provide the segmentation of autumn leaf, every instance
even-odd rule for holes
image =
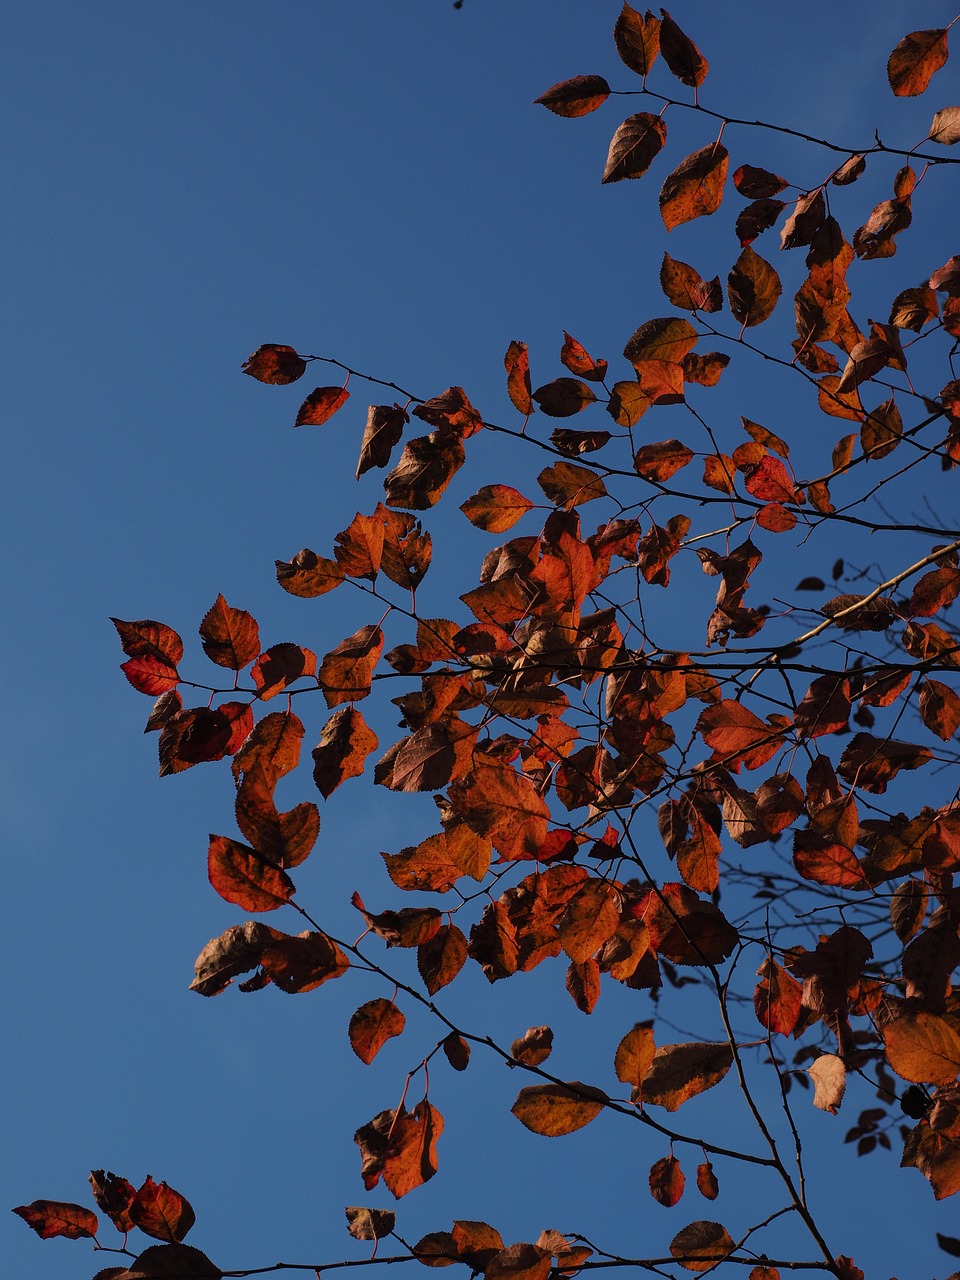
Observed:
[[[532,400],[529,360],[527,344],[519,341],[512,341],[507,350],[504,360],[507,377],[507,387],[509,398],[516,409],[526,417],[534,412]]]
[[[495,533],[505,532],[535,506],[513,487],[502,484],[485,485],[462,504],[460,509],[472,524],[485,531]]]
[[[748,245],[742,251],[727,279],[727,295],[732,314],[740,324],[749,327],[762,323],[771,315],[781,294],[781,284],[776,270]]]
[[[955,1019],[922,1010],[907,1009],[883,1027],[883,1037],[887,1060],[893,1071],[902,1078],[915,1083],[950,1084],[955,1080],[960,1069],[960,1031],[955,1024]]]
[[[697,218],[715,213],[721,204],[728,166],[728,152],[721,144],[715,143],[701,149],[686,157],[681,163],[664,181],[659,198],[661,216],[667,231]]]
[[[687,1271],[704,1272],[714,1269],[717,1261],[733,1252],[735,1247],[733,1239],[721,1224],[705,1220],[700,1220],[690,1224],[679,1232],[671,1241],[670,1252]]]
[[[553,1031],[547,1026],[529,1027],[522,1037],[512,1042],[510,1053],[511,1057],[523,1065],[533,1067],[541,1065],[551,1054],[553,1043]]]
[[[644,1102],[665,1107],[669,1111],[675,1111],[685,1101],[715,1086],[726,1074],[733,1060],[729,1044],[689,1043],[664,1046],[656,1050],[650,1067],[641,1085]]]
[[[574,1132],[592,1121],[599,1114],[607,1100],[605,1095],[599,1090],[579,1082],[572,1082],[568,1085],[551,1083],[526,1087],[521,1090],[511,1110],[514,1116],[528,1129],[543,1136],[560,1136]]]
[[[328,386],[317,388],[306,397],[298,411],[294,426],[298,427],[306,425],[315,426],[325,424],[349,399],[349,392],[345,386]]]
[[[844,1095],[846,1084],[846,1069],[842,1059],[832,1054],[821,1054],[808,1069],[815,1086],[813,1105],[817,1108],[828,1112],[833,1115],[837,1114]]]
[[[409,421],[409,415],[401,406],[369,406],[356,473],[356,479],[374,467],[386,467],[389,463],[393,448],[400,440],[404,427]]]
[[[681,29],[665,9],[661,9],[660,38],[660,51],[671,72],[684,84],[696,88],[701,84],[707,75],[708,63],[696,45]]]
[[[350,1235],[359,1240],[378,1240],[387,1237],[393,1233],[395,1226],[395,1215],[392,1211],[358,1206],[349,1206],[344,1209]]]
[[[260,652],[259,630],[256,622],[248,612],[229,606],[221,593],[200,623],[200,634],[203,648],[208,658],[219,665],[235,670],[239,670],[255,660]]]
[[[31,1204],[17,1207],[12,1211],[20,1216],[43,1240],[60,1236],[68,1239],[91,1238],[96,1236],[98,1229],[97,1216],[88,1209],[73,1203],[48,1200],[35,1200]]]
[[[665,1207],[674,1207],[682,1197],[685,1184],[685,1179],[679,1163],[675,1156],[671,1155],[658,1160],[651,1166],[648,1177],[651,1194],[656,1201]]]
[[[542,412],[551,417],[568,417],[578,413],[596,400],[596,395],[586,383],[579,379],[568,377],[560,377],[533,391],[533,398],[539,406]]]
[[[642,112],[630,116],[618,127],[611,140],[607,159],[601,180],[603,184],[642,177],[665,143],[667,132],[665,124],[661,117]]]
[[[623,8],[617,19],[614,30],[614,40],[618,54],[627,67],[643,77],[648,74],[659,52],[660,21],[648,11],[644,17],[624,0]]]
[[[147,1235],[171,1243],[180,1243],[195,1223],[195,1214],[188,1201],[165,1182],[157,1183],[149,1175],[138,1191],[130,1209],[130,1215],[135,1225]]]
[[[602,105],[610,93],[610,87],[605,79],[598,75],[579,75],[554,85],[534,101],[538,104],[543,105],[556,115],[571,118],[582,116],[595,110]]]
[[[901,39],[890,55],[887,65],[887,75],[891,88],[896,96],[917,96],[925,91],[933,74],[943,66],[948,57],[947,32],[944,28],[911,32]]]
[[[243,925],[231,926],[224,933],[208,942],[195,961],[195,977],[189,989],[209,998],[223,991],[241,974],[257,967],[264,950],[283,936],[280,932],[260,922],[247,920]]]
[[[348,1032],[351,1048],[364,1063],[369,1064],[388,1040],[401,1034],[404,1028],[406,1020],[403,1014],[392,1001],[382,998],[376,998],[361,1005],[350,1018]]]
[[[282,869],[265,860],[252,848],[226,837],[211,835],[208,857],[208,873],[211,884],[222,898],[247,910],[257,912],[274,910],[290,901],[294,891],[293,883]]]
[[[306,363],[292,347],[279,344],[263,344],[254,351],[241,368],[243,372],[264,383],[276,385],[287,385],[302,376],[306,369]]]

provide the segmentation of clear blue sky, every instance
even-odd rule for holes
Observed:
[[[204,1001],[187,991],[196,952],[239,917],[205,882],[206,832],[234,833],[227,773],[211,766],[157,782],[154,738],[139,737],[150,703],[125,685],[109,616],[160,618],[181,631],[203,671],[194,629],[218,592],[259,618],[265,643],[294,639],[322,653],[368,618],[354,602],[312,609],[278,591],[272,565],[307,544],[328,555],[336,532],[377,501],[377,480],[352,485],[367,396],[362,387],[328,428],[290,431],[300,389],[265,388],[238,374],[241,361],[261,342],[279,342],[344,361],[427,396],[461,383],[486,417],[509,416],[500,361],[511,338],[529,342],[538,383],[554,376],[565,327],[594,354],[614,358],[638,323],[669,310],[656,283],[663,243],[655,199],[664,166],[645,182],[599,186],[609,135],[637,101],[613,99],[587,120],[561,121],[531,102],[556,80],[595,71],[621,89],[637,85],[612,48],[616,0],[466,0],[459,12],[446,0],[297,0],[273,8],[244,0],[72,6],[40,0],[7,13],[3,53],[4,297],[1,393],[7,448],[2,804],[7,892],[2,1207],[42,1197],[84,1201],[90,1167],[167,1180],[192,1199],[199,1221],[190,1238],[224,1268],[362,1255],[343,1230],[344,1204],[388,1204],[387,1193],[363,1194],[352,1131],[395,1098],[429,1028],[419,1022],[364,1069],[345,1045],[349,1012],[380,989],[360,980],[289,998],[274,990]],[[519,1084],[513,1073],[476,1059],[465,1077],[438,1079],[434,1101],[448,1118],[438,1178],[400,1203],[399,1227],[409,1240],[461,1217],[490,1220],[510,1242],[556,1226],[633,1254],[656,1248],[695,1216],[738,1221],[747,1186],[725,1168],[716,1207],[688,1196],[671,1212],[649,1199],[646,1169],[667,1149],[607,1117],[555,1147],[524,1132],[506,1113]],[[894,102],[882,74],[887,53],[909,26],[944,26],[955,14],[939,0],[913,5],[676,1],[672,13],[712,61],[703,101],[736,115],[761,115],[854,145],[921,138],[935,109],[960,100],[954,60],[920,102]],[[927,1182],[886,1155],[859,1162],[839,1140],[869,1093],[840,1116],[805,1115],[815,1194],[833,1238],[875,1280],[920,1280],[951,1271],[932,1233],[958,1234],[955,1204],[935,1205]],[[302,897],[346,921],[351,889],[364,888],[373,906],[400,905],[375,856],[427,833],[431,803],[354,787],[325,806],[320,846],[304,869]],[[623,1032],[650,1007],[635,991],[606,992],[592,1021],[575,1011],[550,965],[519,984],[461,981],[472,1027],[491,1027],[508,1040],[537,1022],[554,1025],[569,1078],[600,1079]],[[941,181],[893,265],[877,264],[878,297],[923,278],[956,249],[954,179]],[[83,1280],[113,1260],[80,1242],[40,1242],[14,1217],[0,1215],[5,1274],[35,1280]],[[729,378],[729,419],[744,411],[789,438],[804,430],[803,409],[788,397],[746,405],[735,397],[764,376],[751,369]],[[439,585],[458,582],[458,559],[486,549],[449,504],[433,523]],[[727,134],[733,159],[822,177],[765,134]],[[698,231],[677,231],[669,250],[724,274],[733,258],[729,216],[710,251]],[[512,467],[495,440],[484,444],[463,496]],[[676,120],[691,150],[711,140],[703,121]],[[735,1109],[720,1140],[737,1141]],[[695,1129],[699,1102],[680,1114]],[[893,1206],[903,1230],[885,1230]]]

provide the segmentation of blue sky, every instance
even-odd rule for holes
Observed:
[[[299,999],[274,991],[202,1001],[186,990],[201,945],[240,918],[205,882],[206,832],[233,833],[231,784],[215,766],[157,781],[154,739],[139,737],[150,703],[125,685],[109,616],[161,618],[190,640],[217,592],[258,617],[266,644],[293,639],[322,653],[369,617],[356,600],[309,606],[278,591],[272,565],[306,545],[329,555],[335,533],[378,500],[377,477],[352,482],[367,397],[362,385],[329,427],[290,431],[301,388],[265,388],[238,374],[241,361],[261,342],[287,342],[429,395],[461,383],[486,417],[508,420],[501,360],[510,339],[530,343],[535,384],[556,376],[563,329],[611,360],[640,322],[669,310],[656,283],[664,241],[655,202],[664,164],[642,182],[599,186],[609,135],[638,100],[614,98],[585,120],[561,121],[531,102],[553,82],[590,71],[634,89],[609,36],[619,5],[605,0],[467,0],[458,12],[445,0],[312,0],[269,9],[246,0],[69,6],[40,1],[7,14],[1,77],[6,207],[1,399],[7,436],[4,668],[8,673],[0,784],[8,892],[3,1197],[8,1206],[41,1197],[83,1201],[90,1167],[166,1179],[192,1199],[199,1221],[190,1238],[224,1268],[361,1255],[343,1230],[343,1205],[389,1201],[362,1191],[352,1131],[394,1100],[428,1026],[417,1021],[367,1069],[352,1059],[344,1032],[351,1010],[381,989],[340,981]],[[669,1212],[647,1196],[646,1169],[667,1150],[605,1118],[553,1148],[505,1115],[520,1081],[500,1066],[475,1060],[465,1077],[438,1079],[436,1103],[448,1118],[438,1178],[400,1204],[400,1228],[409,1240],[461,1217],[487,1219],[509,1240],[534,1238],[542,1227],[584,1231],[614,1250],[646,1252],[704,1211],[693,1192]],[[734,115],[766,117],[864,146],[880,121],[884,140],[913,145],[937,108],[959,99],[954,61],[920,101],[893,101],[883,77],[884,58],[908,26],[943,26],[955,16],[945,4],[806,6],[676,0],[673,14],[712,61],[702,100]],[[927,1183],[886,1156],[858,1162],[837,1135],[856,1119],[806,1115],[815,1192],[835,1241],[875,1278],[948,1274],[932,1233],[957,1234],[955,1205],[935,1206]],[[346,921],[354,887],[379,906],[393,893],[375,857],[428,832],[430,800],[375,795],[358,782],[324,807],[320,846],[304,869],[302,897]],[[607,1071],[620,1035],[650,1007],[635,991],[612,991],[586,1021],[545,966],[513,991],[461,980],[470,1023],[511,1039],[533,1023],[554,1025],[571,1079]],[[876,299],[924,277],[956,250],[950,175],[923,201],[896,260],[875,265]],[[456,514],[456,502],[516,466],[498,439],[480,441],[461,495],[433,519],[437,599],[489,545]],[[721,415],[748,414],[823,456],[799,404],[751,364],[714,391]],[[10,1215],[0,1221],[9,1275],[79,1280],[111,1262],[82,1243],[40,1242]],[[783,148],[774,135],[727,132],[732,157],[820,181],[823,158]],[[724,274],[733,258],[729,215],[722,233],[680,228],[669,252]],[[718,1167],[724,1192],[706,1216],[735,1219],[750,1186]],[[672,115],[687,152],[712,140],[705,121]],[[680,1112],[688,1131],[713,1110],[710,1095]],[[947,489],[911,492],[904,507],[948,503]],[[877,1233],[876,1220],[895,1204],[909,1230]],[[864,205],[887,194],[888,171],[864,180]],[[742,1119],[733,1102],[716,1140],[735,1142]],[[825,543],[803,572],[823,572],[839,549]]]

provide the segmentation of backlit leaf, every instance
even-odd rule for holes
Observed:
[[[630,116],[618,127],[611,140],[601,183],[611,183],[630,178],[639,178],[645,173],[656,156],[665,144],[667,131],[663,119],[646,112],[642,112]]]
[[[651,1194],[656,1201],[665,1207],[674,1207],[682,1197],[685,1184],[685,1179],[679,1163],[675,1156],[671,1155],[657,1160],[651,1167],[649,1173],[649,1185]]]
[[[832,1054],[823,1054],[816,1059],[808,1070],[815,1085],[813,1105],[836,1116],[844,1095],[846,1084],[846,1069],[842,1059]]]
[[[618,54],[627,67],[644,77],[648,74],[659,52],[659,37],[660,21],[649,10],[644,17],[624,0],[623,9],[617,19],[614,30],[614,38]]]
[[[462,504],[460,508],[473,525],[485,531],[495,533],[503,532],[510,528],[535,505],[514,488],[503,483],[484,486]]]
[[[407,412],[397,404],[392,406],[378,405],[369,407],[356,473],[356,479],[374,467],[384,467],[388,465],[393,448],[400,440],[404,426],[410,421]]]
[[[405,1026],[406,1020],[402,1012],[391,1000],[376,998],[360,1006],[350,1018],[348,1033],[352,1049],[364,1063],[369,1064],[388,1040],[401,1034]]]
[[[605,79],[598,75],[579,75],[554,85],[534,101],[538,104],[543,105],[559,116],[571,118],[585,115],[599,108],[610,94],[610,87]]]
[[[262,344],[244,363],[241,371],[262,382],[275,385],[285,385],[297,380],[306,371],[306,363],[292,347],[279,344]]]
[[[749,327],[762,323],[771,315],[781,294],[781,284],[775,269],[748,245],[742,251],[728,277],[727,284],[727,295],[731,311],[735,319],[744,326]]]
[[[574,1132],[592,1121],[600,1113],[607,1099],[601,1091],[579,1082],[572,1082],[568,1085],[550,1083],[522,1088],[511,1110],[513,1115],[528,1129],[543,1136],[560,1136]]]
[[[713,1087],[724,1078],[732,1062],[732,1051],[727,1043],[688,1043],[663,1046],[655,1051],[652,1063],[642,1083],[643,1102],[665,1107],[669,1111],[675,1111],[685,1101]]]
[[[887,75],[892,91],[898,96],[917,96],[925,91],[933,74],[943,66],[948,57],[947,31],[943,29],[932,29],[913,32],[902,38],[891,53],[887,65]]]
[[[530,370],[527,344],[519,341],[511,341],[504,358],[504,362],[507,375],[507,387],[509,398],[517,411],[527,416],[534,412],[532,400]]]
[[[614,1067],[618,1080],[640,1090],[653,1062],[655,1051],[654,1033],[651,1023],[638,1023],[621,1039],[615,1054]]]
[[[543,470],[537,477],[539,485],[550,502],[559,507],[573,508],[606,495],[606,489],[602,478],[588,468],[569,462],[561,461]]]
[[[682,1229],[671,1241],[670,1252],[687,1271],[700,1272],[712,1270],[718,1261],[733,1252],[735,1245],[733,1239],[721,1224],[705,1220],[699,1220]]]
[[[259,912],[274,910],[290,901],[294,891],[293,883],[282,869],[266,861],[252,848],[226,837],[211,835],[208,856],[208,873],[211,884],[222,898],[248,911]]]
[[[728,167],[728,152],[720,143],[713,143],[687,156],[665,179],[659,197],[660,213],[667,231],[697,218],[715,213],[721,204]]]
[[[350,394],[345,386],[328,386],[317,388],[307,396],[299,408],[294,426],[298,427],[306,425],[316,426],[324,424],[345,404]]]
[[[373,672],[382,652],[384,640],[383,633],[378,625],[368,624],[360,628],[324,656],[317,678],[328,708],[365,698],[370,692]]]
[[[337,944],[322,931],[305,931],[295,936],[282,935],[265,948],[261,956],[261,964],[264,971],[279,989],[289,994],[309,992],[328,981],[343,976],[350,966],[349,961]]]
[[[314,598],[334,589],[344,581],[344,573],[335,561],[320,557],[305,547],[289,562],[276,561],[276,574],[280,586],[290,594],[303,598]]]
[[[248,612],[229,606],[221,593],[200,623],[200,634],[203,648],[208,658],[219,665],[235,670],[239,670],[255,660],[260,652],[259,630],[256,621]]]
[[[359,1240],[378,1240],[390,1236],[395,1228],[395,1215],[392,1211],[370,1208],[363,1206],[348,1206],[345,1211],[350,1235]]]
[[[316,656],[311,650],[289,642],[284,642],[270,647],[259,656],[251,670],[251,676],[261,701],[266,701],[282,692],[291,684],[302,677],[310,677],[316,675]]]
[[[461,970],[467,958],[467,943],[462,931],[454,924],[445,924],[440,926],[435,935],[419,945],[417,951],[417,966],[428,992],[431,996],[451,982]]]
[[[92,1211],[74,1203],[48,1200],[36,1200],[30,1204],[13,1209],[43,1240],[60,1236],[68,1239],[91,1238],[96,1236],[98,1229],[98,1219]]]
[[[130,1213],[135,1225],[147,1235],[171,1243],[179,1243],[194,1225],[195,1214],[188,1201],[165,1182],[157,1183],[149,1176],[137,1192],[136,1198],[131,1206]]]
[[[665,9],[661,9],[660,38],[660,51],[671,72],[684,84],[696,88],[701,84],[707,75],[708,63],[696,45],[681,29]]]
[[[892,1070],[902,1078],[913,1083],[943,1085],[952,1083],[960,1070],[960,1036],[955,1019],[921,1010],[908,1009],[883,1027],[882,1031],[887,1059]]]

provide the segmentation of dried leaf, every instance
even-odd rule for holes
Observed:
[[[815,1086],[813,1105],[836,1116],[844,1095],[846,1084],[846,1069],[842,1059],[832,1054],[823,1054],[816,1059],[808,1070]]]
[[[629,178],[639,178],[646,172],[653,160],[665,144],[667,131],[663,118],[644,112],[630,116],[618,127],[610,143],[608,155],[601,182],[610,183]]]
[[[728,151],[717,141],[689,155],[665,179],[659,197],[659,205],[662,219],[668,231],[697,218],[715,213],[721,204],[728,167]]]
[[[599,1114],[607,1100],[606,1095],[599,1090],[579,1082],[572,1082],[568,1085],[550,1083],[526,1087],[521,1090],[511,1110],[513,1115],[528,1129],[543,1136],[560,1136],[574,1132],[592,1121]]]
[[[605,79],[598,75],[580,75],[555,84],[534,101],[538,104],[543,105],[555,114],[563,117],[572,118],[585,115],[599,108],[610,94],[610,87]]]

